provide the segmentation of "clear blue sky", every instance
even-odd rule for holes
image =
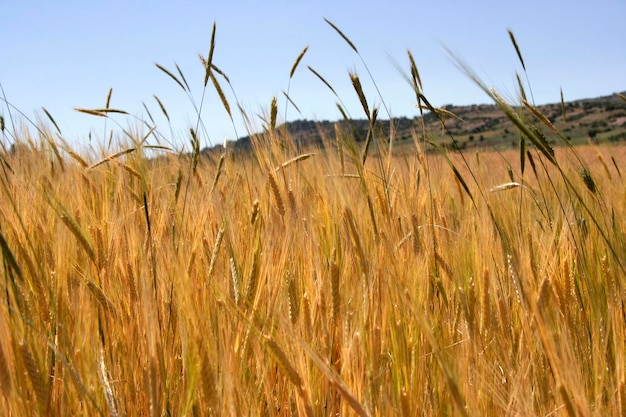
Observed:
[[[370,69],[393,116],[415,116],[414,95],[393,64],[394,59],[408,71],[407,48],[413,52],[428,97],[433,105],[485,103],[489,99],[454,66],[442,45],[452,49],[480,74],[486,82],[512,97],[516,93],[515,71],[522,71],[506,30],[512,29],[522,50],[536,104],[559,101],[561,87],[567,100],[607,95],[626,89],[626,54],[622,51],[626,38],[626,4],[625,0],[431,1],[242,1],[56,1],[0,0],[0,80],[8,101],[34,119],[44,106],[55,118],[68,142],[86,144],[88,132],[92,129],[94,141],[103,141],[104,120],[73,112],[73,107],[103,108],[109,88],[113,87],[111,106],[145,118],[144,101],[164,134],[171,132],[152,95],[160,97],[172,118],[173,142],[180,144],[188,141],[188,129],[197,120],[188,97],[173,81],[155,67],[155,62],[173,70],[176,61],[190,83],[195,101],[200,101],[204,73],[197,56],[208,52],[213,21],[218,22],[214,63],[228,75],[241,104],[253,119],[267,110],[273,96],[278,96],[280,122],[284,116],[285,100],[282,91],[287,89],[290,69],[301,50],[308,44],[309,49],[291,82],[290,95],[303,114],[290,107],[287,119],[336,120],[340,117],[333,94],[306,68],[308,64],[329,80],[354,117],[364,117],[349,79],[349,70],[360,74],[370,105],[382,104],[359,58],[322,18],[330,19],[353,41]],[[236,134],[213,89],[209,88],[202,118],[209,134],[202,137],[202,146],[220,143]],[[231,91],[222,84],[233,109],[238,136],[246,134]],[[6,105],[0,102],[0,113],[8,120]],[[122,117],[114,118],[125,127],[130,123]]]

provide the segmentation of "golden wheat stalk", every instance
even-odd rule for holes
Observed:
[[[12,271],[16,273],[20,279],[23,279],[22,271],[18,263],[2,233],[2,231],[0,228],[0,248],[2,251],[3,258],[7,264],[12,270]]]
[[[75,160],[82,166],[86,169],[89,165],[83,158],[72,150],[67,147],[61,148],[66,152]]]
[[[297,207],[295,195],[292,188],[291,183],[291,181],[287,191],[287,200],[288,200],[291,213],[294,218],[297,216]]]
[[[125,275],[130,294],[130,298],[133,303],[130,305],[135,305],[139,297],[133,267],[131,260],[130,254],[130,250],[127,233],[123,233],[122,246],[122,250],[124,254],[124,259],[123,263],[125,268],[124,273],[119,275]],[[120,265],[120,270],[122,268]]]
[[[274,132],[275,128],[276,128],[277,118],[278,107],[277,106],[277,98],[275,95],[272,99],[270,107],[270,119],[269,126],[268,128],[269,132]]]
[[[301,52],[298,56],[291,69],[289,77],[291,79],[293,76],[300,62],[308,50],[309,46],[307,45]]]
[[[296,104],[292,99],[287,92],[283,91],[282,90],[283,94],[287,100],[286,105],[287,107],[287,104],[290,104],[297,110],[300,115],[302,115],[302,113],[298,106]],[[285,118],[286,120],[286,117]]]
[[[537,107],[529,103],[527,100],[523,99],[522,102],[527,109],[531,111],[532,114],[550,129],[554,133],[559,137],[563,138],[563,136],[553,123],[544,115],[540,111]]]
[[[207,279],[210,278],[214,269],[218,254],[220,249],[224,234],[225,229],[222,225],[218,231],[215,241],[214,247],[212,252],[207,275]]]
[[[105,247],[104,239],[102,229],[100,226],[96,226],[91,228],[95,238],[95,248],[97,252],[97,264],[100,269],[100,273],[101,275],[106,272],[103,268],[103,266],[107,260],[108,257],[114,258],[115,253],[109,253],[108,250],[109,248]],[[111,252],[113,252],[114,248],[111,248]]]
[[[231,286],[232,296],[235,304],[238,305],[240,296],[239,291],[240,286],[239,269],[237,265],[233,255],[232,254],[229,258],[232,285]]]
[[[63,222],[74,235],[85,251],[94,264],[98,263],[97,262],[95,252],[91,243],[86,233],[82,227],[78,223],[64,208],[60,208],[61,212],[59,215]]]
[[[618,389],[619,391],[618,395],[619,399],[619,408],[620,416],[625,417],[626,417],[626,380],[623,379],[620,381]]]
[[[547,275],[542,282],[537,298],[536,304],[538,312],[543,312],[547,306],[550,298],[550,294],[552,290],[552,286],[550,278]]]
[[[150,400],[150,412],[152,417],[156,417],[161,415],[160,409],[161,407],[160,393],[159,386],[157,361],[155,357],[151,355],[149,363],[148,377]]]
[[[62,171],[65,171],[65,163],[59,151],[59,149],[55,141],[50,138],[46,135],[45,139],[49,145],[53,152],[57,161],[60,166]]]
[[[172,73],[164,67],[157,63],[155,63],[155,66],[171,78],[185,91],[185,87],[181,81]]]
[[[339,97],[335,90],[325,78],[319,74],[316,70],[309,66],[306,67],[321,81],[326,85],[326,87],[330,89],[333,94],[337,97]]]
[[[370,145],[375,133],[375,125],[378,114],[378,109],[374,106],[370,120],[370,124],[361,156],[361,165],[364,166],[366,161]]]
[[[360,265],[362,275],[367,275],[368,269],[368,265],[366,257],[361,243],[360,234],[358,231],[351,209],[347,206],[344,210],[344,222],[347,227]]]
[[[268,175],[268,179],[272,195],[275,201],[276,207],[281,217],[285,215],[285,208],[284,201],[280,192],[274,173],[270,172]]]
[[[310,346],[302,341],[299,341],[304,351],[328,380],[339,392],[346,402],[359,417],[369,417],[370,415],[365,407],[345,384],[339,375],[321,358],[316,354]]]
[[[517,55],[524,70],[525,71],[527,70],[526,69],[524,61],[519,47],[515,37],[512,31],[509,28],[508,33],[511,41],[516,51]]]
[[[202,352],[201,359],[201,376],[202,388],[205,398],[209,405],[209,410],[216,407],[218,398],[217,376],[211,361],[208,356],[206,351],[203,347],[204,341],[198,343]]]
[[[410,65],[410,70],[414,89],[417,94],[423,89],[421,78],[418,71],[414,58],[411,51],[407,49],[407,54],[409,59]],[[420,107],[419,104],[420,101],[418,96],[418,107]],[[420,110],[421,113],[421,107]]]
[[[305,332],[308,338],[310,336],[313,328],[312,321],[312,314],[311,299],[308,293],[304,292],[302,296],[303,314],[303,322]]]
[[[55,128],[59,134],[61,134],[61,130],[52,116],[45,107],[42,107],[42,109],[44,113],[52,123]],[[4,130],[3,128],[2,130]]]
[[[493,193],[512,189],[517,188],[522,186],[520,183],[516,182],[508,182],[496,186],[489,189],[489,191]]]
[[[574,405],[570,396],[565,386],[561,384],[559,384],[558,390],[563,400],[566,412],[569,417],[577,417],[578,414],[576,413]]]
[[[104,310],[111,314],[114,320],[117,318],[117,314],[115,308],[108,298],[104,293],[94,282],[88,281],[86,285],[94,297]]]
[[[452,269],[449,264],[443,257],[439,251],[439,250],[435,249],[434,257],[437,264],[445,271],[449,278],[453,279],[453,273]]]
[[[295,325],[298,319],[300,310],[300,299],[297,295],[296,281],[289,270],[285,273],[286,277],[288,299],[289,317],[292,324]]]
[[[296,388],[299,398],[304,402],[305,412],[308,417],[313,417],[314,415],[313,408],[309,397],[301,377],[294,366],[291,363],[286,354],[272,337],[264,335],[264,340],[265,344],[276,360],[277,364],[287,378]]]
[[[601,164],[604,170],[607,175],[610,181],[612,178],[610,171],[601,153],[597,152],[597,158],[598,160]]]
[[[270,352],[273,354],[278,364],[281,368],[283,372],[290,382],[299,389],[303,385],[303,381],[295,368],[291,363],[282,349],[278,344],[272,337],[265,335],[264,338],[265,345],[269,348]]]
[[[491,316],[490,293],[490,287],[491,283],[489,270],[485,267],[482,277],[482,289],[480,305],[481,309],[481,332],[484,336],[488,331],[489,327],[491,324]]]
[[[248,275],[246,288],[244,302],[247,307],[251,307],[253,305],[254,299],[256,295],[258,284],[259,267],[260,249],[260,242],[258,238],[257,238],[254,249],[253,258],[251,268]]]
[[[48,407],[48,390],[46,386],[46,381],[42,375],[36,360],[33,355],[28,345],[25,340],[21,340],[18,345],[24,365],[26,369],[26,372],[30,380],[36,395],[37,402],[42,412]]]
[[[169,115],[164,105],[161,101],[158,96],[154,95],[153,96],[154,98],[157,102],[162,112],[168,121],[169,123],[170,119]]]
[[[98,373],[104,394],[106,402],[110,412],[111,417],[119,417],[115,397],[109,380],[108,373],[104,359],[104,351],[102,348],[99,360]]]
[[[288,160],[284,162],[279,166],[274,169],[274,172],[277,172],[282,169],[286,168],[291,165],[305,160],[310,158],[311,157],[316,155],[316,153],[306,153],[297,156]]]
[[[563,90],[564,89],[560,88],[560,100],[563,122],[567,122],[566,113],[566,109],[564,97]]]
[[[259,209],[260,203],[258,199],[255,199],[254,203],[253,201],[253,206],[251,211],[250,222],[251,225],[254,225],[258,218],[259,214]]]
[[[88,391],[75,368],[69,361],[67,357],[56,347],[58,346],[48,341],[46,343],[49,349],[54,352],[55,358],[61,361],[69,372],[71,379],[74,383],[77,390],[80,395],[79,399],[82,403],[82,399],[87,399],[92,405],[99,415],[104,416],[104,412],[101,410],[92,394]],[[66,346],[68,346],[68,350],[74,352],[74,350],[72,349],[65,333],[61,332],[61,336],[64,336]],[[58,342],[58,338],[55,338],[55,342]]]
[[[211,70],[210,77],[213,85],[224,108],[232,122],[233,118],[231,113],[231,109],[228,101],[217,79]]]
[[[108,117],[106,113],[104,112],[99,111],[95,110],[78,108],[74,108],[75,111],[86,114],[100,117],[104,117],[104,118]]]
[[[335,123],[334,126],[335,136],[337,145],[337,149],[340,162],[341,170],[341,175],[345,174],[344,149],[343,151],[343,139],[341,130],[338,123]]]
[[[331,255],[330,266],[330,280],[332,315],[333,323],[338,324],[340,317],[340,305],[341,301],[340,284],[340,271],[339,266],[334,258],[336,257],[335,252],[333,248],[333,254]]]
[[[507,333],[509,332],[513,325],[510,320],[511,315],[510,308],[510,303],[502,297],[498,297],[498,304],[497,302],[498,312],[499,326],[501,330]]]
[[[562,264],[561,283],[560,289],[557,294],[559,298],[560,304],[563,311],[569,310],[573,305],[574,284],[573,286],[574,277],[569,260],[566,258]]]
[[[150,121],[153,125],[156,124],[154,119],[145,102],[142,101],[142,106],[144,110],[145,110],[148,117]]]
[[[516,78],[520,94],[522,100],[527,100],[527,97],[524,85],[522,80],[519,74],[516,71]]]
[[[140,173],[133,168],[127,164],[126,163],[122,165],[122,168],[128,172],[130,174],[136,178],[141,180],[142,176]]]
[[[9,368],[9,360],[8,360],[2,345],[2,342],[0,342],[0,388],[7,399],[12,391],[12,387],[11,374]]]
[[[205,69],[204,87],[206,87],[211,73],[213,58],[215,47],[216,26],[216,22],[214,21],[212,28],[211,38],[210,43],[210,47],[206,62]]]
[[[356,47],[346,35],[334,24],[326,18],[323,19],[342,37],[358,55],[358,51]]]
[[[97,167],[105,163],[113,160],[127,154],[135,151],[135,148],[129,148],[124,150],[123,150],[116,153],[108,156],[101,160],[93,164],[87,168],[88,171],[92,170]]]
[[[222,154],[218,163],[217,169],[214,177],[212,185],[210,190],[209,195],[212,195],[213,192],[221,175],[224,162],[225,158],[225,154]]]
[[[367,117],[371,122],[372,116],[370,113],[369,106],[367,100],[363,91],[361,83],[358,75],[354,73],[350,73],[350,78],[354,88],[359,98],[359,100]]]
[[[186,87],[187,91],[190,91],[190,88],[184,75],[178,64],[174,63],[178,73]]]
[[[105,108],[88,109],[78,108],[74,108],[75,111],[82,113],[103,117],[108,117],[109,113],[117,114],[130,115],[127,111],[119,109]]]

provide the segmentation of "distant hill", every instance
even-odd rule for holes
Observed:
[[[489,147],[504,148],[517,145],[519,138],[516,128],[496,106],[487,104],[460,106],[450,105],[441,107],[455,116],[446,116],[445,122],[448,132],[443,132],[441,124],[435,114],[424,113],[424,123],[431,139],[437,141],[444,146],[465,149]],[[626,102],[616,94],[613,95],[567,102],[542,105],[537,107],[573,145],[591,141],[597,143],[626,141]],[[356,120],[332,122],[324,121],[296,120],[277,127],[278,134],[284,134],[285,130],[294,141],[300,145],[321,144],[324,140],[335,141],[335,124],[343,132],[348,133],[352,132],[358,140],[364,140],[367,134],[369,123],[365,118]],[[393,119],[396,140],[399,146],[405,143],[413,143],[412,131],[421,132],[420,123],[421,115],[413,118],[402,117]],[[252,146],[250,136],[245,136],[231,144],[236,149],[248,149]],[[378,120],[377,125],[386,139],[389,137],[390,127],[389,120]],[[219,150],[220,144],[210,150],[205,148],[205,152]],[[549,131],[546,127],[546,135],[550,141]],[[626,91],[621,93],[626,96]]]

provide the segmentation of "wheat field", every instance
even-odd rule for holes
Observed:
[[[276,125],[276,101],[271,106],[265,131],[252,137],[253,147],[248,153],[227,148],[201,155],[197,136],[192,134],[192,152],[177,152],[157,141],[145,125],[98,152],[76,152],[54,131],[54,120],[4,135],[0,164],[0,244],[3,258],[0,273],[0,409],[5,416],[210,416],[413,416],[417,415],[626,416],[626,229],[625,147],[551,147],[545,139],[559,137],[528,101],[515,110],[491,92],[508,117],[519,120],[520,150],[461,152],[440,149],[416,128],[413,145],[394,150],[393,132],[382,132],[376,126],[377,109],[370,109],[355,74],[351,77],[371,124],[370,134],[361,141],[340,128],[320,146],[304,147]],[[437,112],[421,93],[419,76],[411,58],[409,78],[425,109]],[[220,92],[209,54],[204,63],[209,79]],[[107,115],[109,108],[91,111]]]

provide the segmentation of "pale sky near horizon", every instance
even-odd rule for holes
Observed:
[[[443,45],[461,57],[488,83],[512,99],[516,96],[515,72],[523,72],[506,30],[512,29],[522,51],[536,104],[559,102],[561,87],[566,100],[594,97],[626,90],[626,55],[622,52],[626,34],[626,0],[471,1],[422,2],[418,1],[254,1],[108,1],[104,2],[0,0],[0,82],[7,100],[33,120],[44,106],[54,117],[65,137],[72,144],[86,144],[89,130],[95,143],[103,143],[104,120],[75,112],[72,108],[103,108],[109,88],[113,88],[111,107],[121,109],[148,120],[142,102],[149,108],[161,132],[177,144],[188,143],[188,130],[197,121],[193,106],[181,88],[154,66],[156,62],[173,71],[177,62],[190,85],[195,102],[200,102],[204,74],[197,53],[208,54],[213,21],[217,22],[216,45],[213,61],[229,77],[238,100],[255,123],[261,126],[256,115],[266,113],[273,96],[278,96],[279,121],[284,121],[285,97],[292,65],[304,46],[310,47],[291,81],[290,95],[303,114],[290,106],[286,119],[338,120],[340,116],[333,93],[306,68],[310,65],[333,86],[354,118],[365,118],[348,76],[350,70],[359,73],[370,106],[383,106],[359,57],[324,20],[324,16],[335,24],[353,41],[369,68],[393,117],[416,116],[415,96],[395,66],[394,60],[408,73],[407,48],[412,51],[422,79],[425,94],[433,105],[487,103],[489,98],[454,65]],[[208,135],[201,138],[203,147],[236,138],[235,131],[210,83],[202,116]],[[234,114],[237,136],[247,135],[232,92],[221,82]],[[172,132],[153,97],[159,96],[171,116]],[[0,113],[9,125],[11,119],[5,102],[0,99]],[[118,115],[113,118],[125,128],[132,122]],[[109,120],[107,129],[116,126]]]

